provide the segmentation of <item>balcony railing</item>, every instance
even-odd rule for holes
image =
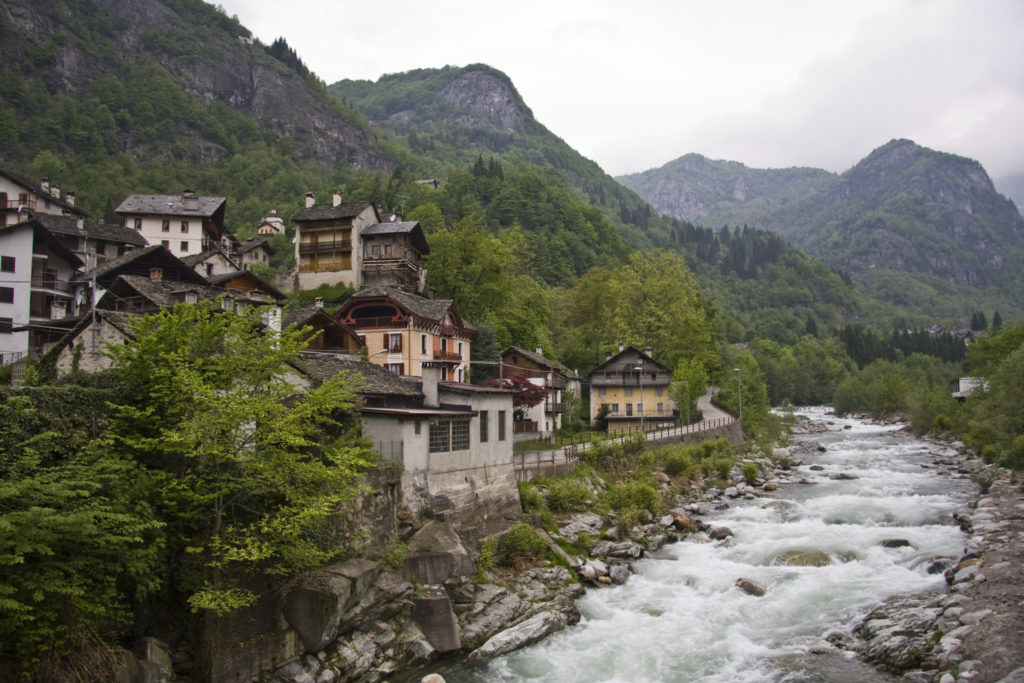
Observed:
[[[315,242],[299,242],[299,249],[300,254],[307,254],[338,251],[350,251],[352,247],[352,241],[349,239],[334,239],[330,240],[318,240]]]
[[[545,402],[545,412],[554,413],[564,413],[566,409],[564,403],[559,403]]]
[[[433,352],[433,360],[440,361],[462,361],[462,355],[456,351],[436,349]]]
[[[30,197],[23,201],[13,198],[8,197],[5,202],[0,202],[0,209],[16,209],[20,206],[28,210],[36,210],[36,201],[35,197]]]
[[[562,389],[566,387],[566,383],[564,379],[557,375],[553,375],[548,385],[551,388],[558,389]]]
[[[66,293],[70,294],[74,289],[69,282],[58,278],[54,275],[46,274],[32,274],[31,285],[33,289],[44,289],[56,292]]]

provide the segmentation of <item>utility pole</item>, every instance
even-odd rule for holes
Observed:
[[[739,420],[742,424],[742,392],[741,371],[739,367],[733,369],[737,374],[738,397],[739,403]]]

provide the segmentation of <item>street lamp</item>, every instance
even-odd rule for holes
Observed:
[[[739,367],[733,369],[737,374],[738,397],[739,401],[739,420],[742,424],[742,394],[741,371]]]
[[[641,432],[644,433],[644,410],[643,379],[643,367],[641,363],[633,368],[638,372],[640,395],[639,410],[640,414],[640,422]]]

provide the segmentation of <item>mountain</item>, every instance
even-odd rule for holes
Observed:
[[[1019,315],[1024,309],[1024,220],[1014,204],[998,193],[983,167],[973,160],[924,148],[908,140],[891,140],[840,176],[812,169],[754,170],[732,162],[709,161],[691,154],[655,170],[618,179],[648,199],[657,210],[709,226],[745,224],[780,233],[798,247],[830,265],[849,273],[863,290],[876,297],[938,316],[964,317],[969,311],[995,307]]]

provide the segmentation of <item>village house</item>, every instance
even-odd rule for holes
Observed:
[[[306,351],[359,358],[363,344],[362,340],[356,330],[336,319],[323,308],[322,300],[318,300],[314,306],[287,310],[284,315],[284,327],[290,327],[294,325],[297,329],[310,328],[303,336],[303,340],[307,342]]]
[[[241,269],[240,264],[221,248],[211,248],[196,254],[182,257],[181,261],[188,265],[198,274],[207,278],[215,277],[235,272]]]
[[[254,263],[269,266],[273,253],[273,249],[270,245],[266,237],[253,237],[241,243],[237,248],[238,257],[242,269],[246,269]]]
[[[334,191],[332,205],[316,205],[314,193],[306,194],[306,207],[292,218],[295,225],[295,261],[297,273],[297,284],[299,289],[314,289],[322,284],[332,284],[343,283],[357,288],[361,286],[362,246],[362,233],[365,228],[380,222],[380,217],[374,206],[367,202],[341,202],[341,192]]]
[[[194,255],[210,249],[220,248],[225,235],[224,222],[226,203],[225,197],[198,196],[191,190],[185,190],[179,195],[132,194],[115,209],[117,214],[124,217],[125,227],[138,231],[151,246],[161,244],[178,256]]]
[[[392,220],[367,227],[363,232],[363,252],[362,285],[366,287],[383,286],[394,286],[412,293],[422,293],[425,289],[426,270],[421,267],[422,258],[429,253],[429,247],[420,224],[414,221],[399,221],[392,215]]]
[[[82,260],[69,249],[38,220],[30,219],[0,227],[0,364],[5,365],[41,356],[49,344],[70,328],[69,319],[75,315],[75,293],[72,281],[79,268],[83,265]]]
[[[425,362],[420,379],[398,377],[374,364],[356,360],[304,353],[297,366],[304,378],[298,377],[293,380],[300,385],[316,379],[325,379],[343,371],[361,374],[364,386],[360,390],[363,431],[382,460],[401,464],[401,502],[415,516],[427,515],[450,524],[472,544],[522,518],[514,470],[511,426],[512,392],[505,389],[439,381],[441,367]]]
[[[621,430],[639,427],[652,421],[673,420],[677,411],[674,402],[670,399],[668,389],[671,382],[671,370],[652,358],[650,347],[644,353],[634,347],[620,344],[618,353],[613,356],[610,351],[606,353],[606,360],[589,374],[591,390],[591,424],[595,424],[603,406],[608,411],[606,417],[610,430]]]
[[[147,246],[145,239],[135,231],[118,224],[92,221],[80,217],[37,213],[32,216],[37,221],[83,262],[83,268],[89,270],[108,260],[119,257],[130,250]]]
[[[435,300],[409,293],[396,287],[374,287],[355,293],[336,314],[336,318],[358,332],[368,350],[370,361],[387,368],[398,375],[421,376],[424,363],[438,365],[441,381],[467,382],[470,369],[470,345],[478,333],[474,327],[460,318],[451,300]]]
[[[498,376],[503,377],[523,376],[530,382],[547,390],[547,396],[544,401],[534,406],[524,409],[524,419],[516,424],[516,430],[533,434],[540,438],[545,438],[562,428],[562,419],[565,412],[564,392],[569,391],[579,399],[581,392],[581,382],[578,373],[557,362],[544,357],[542,348],[538,346],[535,352],[512,346],[502,353]]]
[[[27,213],[71,216],[78,218],[85,218],[86,214],[75,206],[75,194],[69,191],[62,196],[60,186],[44,178],[38,186],[29,182],[10,172],[0,168],[0,227],[24,221],[28,218]]]
[[[285,234],[285,229],[284,220],[277,214],[276,210],[272,210],[267,216],[263,218],[257,228],[257,233],[261,235],[268,235]]]

